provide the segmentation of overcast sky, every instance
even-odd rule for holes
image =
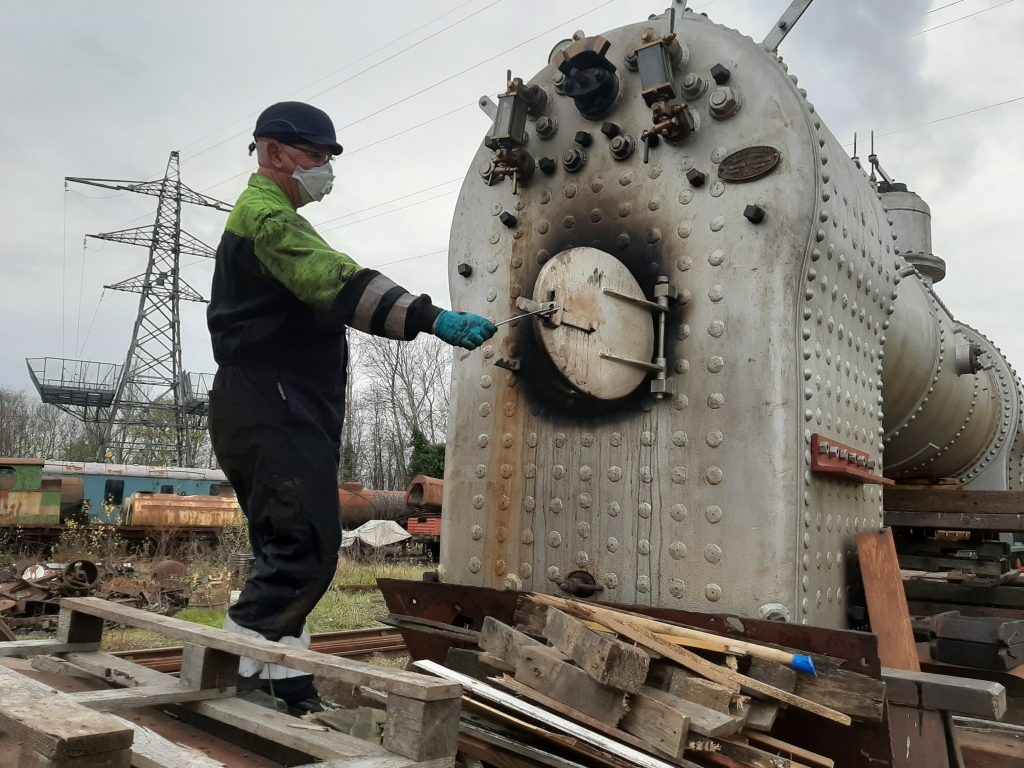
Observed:
[[[181,150],[183,182],[198,191],[233,203],[254,165],[246,150],[256,113],[275,100],[306,99],[332,114],[346,152],[336,165],[337,183],[326,201],[302,209],[330,243],[365,266],[380,267],[412,291],[430,293],[438,304],[449,305],[445,250],[457,190],[489,123],[474,102],[503,90],[506,68],[528,79],[545,64],[550,47],[579,28],[592,35],[663,10],[668,0],[394,0],[390,2],[221,0],[150,2],[132,0],[0,1],[0,91],[4,98],[0,129],[5,174],[0,191],[0,385],[30,387],[24,357],[49,356],[123,362],[139,296],[101,288],[145,270],[146,249],[90,240],[83,250],[83,235],[152,223],[156,198],[72,185],[65,191],[64,176],[146,179],[162,176],[170,150]],[[923,196],[932,208],[934,252],[947,261],[948,277],[937,289],[957,318],[991,337],[1017,366],[1024,366],[1021,229],[1024,107],[1024,2],[996,0],[817,0],[779,49],[833,133],[847,144],[858,131],[862,158],[870,129],[887,172]],[[694,0],[693,8],[760,41],[790,0]],[[182,304],[183,355],[187,370],[214,371],[202,304]],[[188,208],[184,228],[215,247],[226,216],[208,209]],[[183,258],[185,279],[208,297],[213,263]],[[1009,103],[945,120],[939,119],[1013,100]]]

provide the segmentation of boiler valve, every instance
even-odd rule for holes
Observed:
[[[521,78],[512,78],[510,70],[507,75],[507,91],[499,96],[492,129],[485,139],[485,145],[495,153],[494,159],[486,168],[485,178],[489,186],[510,175],[513,180],[513,194],[518,193],[518,184],[527,182],[535,170],[536,165],[533,157],[523,149],[527,141],[526,128],[527,116],[542,112],[547,100],[547,93],[537,85],[525,85]]]
[[[662,136],[670,141],[681,141],[696,129],[695,117],[684,104],[670,103],[676,96],[673,80],[674,65],[681,60],[681,46],[674,32],[674,9],[670,16],[670,30],[668,35],[657,37],[653,28],[646,28],[642,34],[643,45],[636,49],[636,58],[641,81],[641,90],[645,103],[652,109],[653,133]]]

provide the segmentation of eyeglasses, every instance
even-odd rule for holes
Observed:
[[[329,151],[317,150],[306,147],[294,145],[287,145],[302,152],[319,166],[327,163],[332,159],[332,155]]]

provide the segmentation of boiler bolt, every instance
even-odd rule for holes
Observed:
[[[619,135],[612,139],[610,146],[610,150],[613,157],[617,160],[623,160],[629,157],[635,149],[635,139],[629,135]]]
[[[569,172],[576,172],[583,168],[587,160],[587,153],[582,149],[573,148],[566,151],[562,157],[562,166]]]
[[[616,124],[611,122],[603,122],[600,130],[607,138],[612,139],[620,134],[620,127]]]
[[[537,164],[542,173],[549,176],[553,175],[556,170],[556,163],[554,159],[549,157],[541,157]]]
[[[707,82],[705,78],[693,72],[686,74],[682,82],[682,89],[686,98],[693,100],[701,96],[705,91],[707,87]]]
[[[761,222],[765,215],[765,211],[761,206],[754,204],[750,204],[745,207],[743,214],[745,218],[753,224],[757,224]]]
[[[734,115],[739,106],[739,101],[737,96],[733,89],[727,86],[714,89],[709,96],[709,105],[712,116],[718,119],[724,119]]]
[[[558,124],[555,118],[547,116],[541,116],[536,122],[536,132],[539,137],[543,139],[548,139],[555,135],[558,129]]]
[[[469,278],[473,270],[471,265],[467,263],[460,263],[457,267],[457,273],[464,278]]]
[[[507,211],[502,211],[499,216],[501,223],[508,228],[513,228],[517,225],[518,221],[516,216]]]
[[[686,176],[691,185],[695,187],[700,187],[704,185],[707,176],[702,172],[695,168],[691,168],[686,172]]]
[[[638,63],[636,51],[632,51],[627,53],[624,60],[627,69],[634,72],[638,70]]]
[[[729,81],[731,74],[730,70],[722,64],[718,63],[711,68],[710,72],[717,85],[723,85]]]
[[[590,132],[586,131],[577,131],[574,138],[576,143],[583,147],[589,147],[592,143],[592,136]]]

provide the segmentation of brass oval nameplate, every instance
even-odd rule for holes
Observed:
[[[722,180],[735,183],[742,183],[752,181],[762,177],[773,171],[781,159],[781,153],[773,147],[767,146],[751,146],[739,150],[724,158],[719,165],[718,175]]]

